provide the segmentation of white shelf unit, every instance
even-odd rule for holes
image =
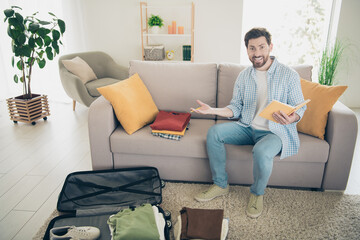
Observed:
[[[145,2],[140,2],[141,29],[141,35],[142,57],[143,61],[145,57],[144,46],[149,44],[149,38],[164,38],[175,39],[188,38],[191,46],[191,62],[194,62],[194,24],[195,6],[193,2],[189,5],[162,6],[149,5]],[[189,26],[190,30],[190,34],[153,34],[149,33],[148,23],[147,21],[149,17],[148,14],[148,9],[168,9],[170,8],[175,8],[181,10],[190,10],[191,21]]]

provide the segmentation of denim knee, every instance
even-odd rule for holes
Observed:
[[[218,125],[214,125],[208,130],[207,135],[207,142],[209,142],[213,140],[214,141],[220,141],[219,136],[219,134]]]

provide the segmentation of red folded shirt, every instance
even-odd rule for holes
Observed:
[[[154,130],[162,130],[179,131],[183,131],[184,129],[188,124],[190,120],[191,114],[189,113],[182,113],[170,111],[171,112],[163,111],[159,111],[159,112],[153,124],[150,125],[151,129]]]

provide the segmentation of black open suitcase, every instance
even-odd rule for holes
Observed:
[[[162,202],[162,189],[166,183],[161,180],[157,169],[153,167],[138,167],[136,168],[130,168],[110,170],[90,171],[75,172],[68,175],[65,181],[58,200],[57,206],[57,210],[65,214],[58,216],[51,220],[44,235],[44,239],[50,239],[50,231],[53,227],[68,226],[94,226],[100,229],[101,233],[100,239],[111,239],[111,236],[107,221],[110,215],[115,214],[121,210],[127,208],[135,208],[145,203],[149,203],[159,207],[159,212],[163,213],[166,222],[164,231],[165,239],[170,240],[171,216],[170,212],[162,210],[158,205]]]

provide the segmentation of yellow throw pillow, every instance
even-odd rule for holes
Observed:
[[[307,104],[307,108],[301,121],[297,124],[297,128],[299,132],[305,133],[319,138],[324,139],[325,130],[327,122],[329,112],[338,99],[343,93],[347,88],[347,86],[327,86],[301,79],[301,85],[303,94],[305,99],[311,99],[311,101]]]
[[[80,78],[81,81],[85,84],[90,81],[97,79],[97,77],[96,75],[90,66],[81,58],[77,56],[77,57],[74,58],[70,60],[62,60],[62,62],[67,70],[71,72]]]
[[[158,113],[158,109],[153,100],[147,88],[144,84],[137,73],[127,79],[114,84],[98,88],[97,88],[100,93],[111,103],[113,107],[118,120],[127,133],[131,134],[146,125],[154,121]]]

